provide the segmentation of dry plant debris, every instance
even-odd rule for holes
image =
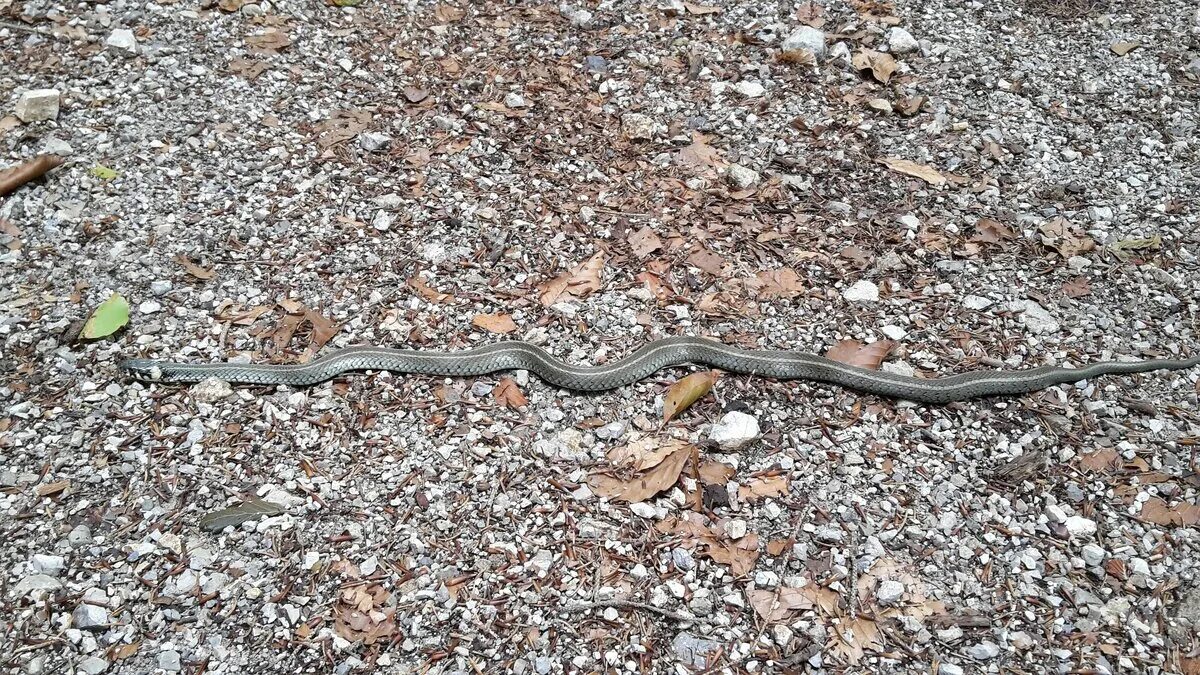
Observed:
[[[673,370],[616,391],[576,396],[517,372],[454,380],[372,373],[303,389],[131,383],[117,374],[123,357],[303,363],[334,347],[367,344],[453,350],[521,337],[577,364],[606,364],[659,336],[701,334],[741,347],[808,350],[870,369],[932,377],[970,370],[1196,353],[1200,346],[1200,164],[1197,160],[1200,17],[1191,2],[1120,3],[1089,0],[923,0],[450,2],[181,0],[155,3],[0,1],[0,167],[29,167],[1,180],[0,236],[0,489],[4,670],[21,673],[469,673],[1198,672],[1200,661],[1200,372],[1105,378],[1019,397],[926,407],[821,386]],[[127,324],[102,340],[75,341],[92,309],[116,294],[127,299]]]

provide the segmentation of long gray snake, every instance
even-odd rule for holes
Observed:
[[[1104,375],[1141,373],[1159,370],[1182,370],[1200,365],[1200,358],[1097,362],[1077,369],[1048,366],[1031,369],[978,371],[936,378],[925,379],[856,367],[810,353],[791,351],[746,350],[699,337],[672,337],[651,342],[626,357],[601,366],[581,366],[564,363],[541,348],[523,341],[507,341],[455,352],[422,351],[364,346],[343,348],[303,364],[268,365],[237,363],[191,364],[132,358],[121,363],[121,368],[140,380],[180,383],[198,382],[210,378],[244,384],[309,386],[348,372],[371,370],[454,377],[477,376],[506,370],[528,370],[554,386],[577,391],[598,391],[614,389],[637,382],[662,369],[687,364],[703,365],[734,373],[784,380],[798,379],[828,383],[879,396],[936,404],[987,396],[1023,394],[1059,384],[1076,382]]]

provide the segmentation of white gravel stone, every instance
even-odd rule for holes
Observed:
[[[877,285],[867,280],[860,280],[852,285],[843,292],[843,298],[850,302],[874,302],[879,300],[879,289]]]
[[[730,185],[738,190],[747,189],[758,184],[761,179],[759,174],[753,170],[738,164],[733,164],[726,169],[725,176]]]
[[[30,557],[30,566],[33,571],[54,577],[59,576],[65,568],[66,564],[66,560],[63,556],[48,554],[35,554]]]
[[[1085,563],[1089,567],[1098,567],[1103,563],[1107,556],[1105,549],[1095,544],[1088,544],[1083,546],[1081,550],[1081,556]]]
[[[658,126],[652,117],[640,113],[627,113],[621,117],[621,125],[623,134],[628,138],[636,140],[650,140],[654,138],[656,134]]]
[[[157,657],[157,663],[159,668],[165,671],[172,672],[177,672],[182,669],[181,656],[178,652],[172,649],[160,651]]]
[[[55,591],[62,588],[63,584],[57,579],[51,576],[44,574],[32,574],[24,577],[14,585],[11,588],[10,592],[13,597],[22,598],[37,592],[48,592]]]
[[[748,525],[746,521],[742,519],[735,519],[728,521],[725,525],[725,530],[730,539],[736,540],[746,536],[748,529]]]
[[[1065,525],[1068,532],[1072,538],[1079,538],[1088,537],[1094,535],[1097,529],[1097,525],[1095,521],[1081,516],[1070,516],[1065,521]]]
[[[1020,321],[1032,334],[1045,334],[1058,332],[1060,326],[1058,321],[1037,302],[1030,300],[1017,300],[1006,303],[1006,309],[1013,312],[1020,312]]]
[[[888,51],[894,54],[904,54],[917,51],[921,48],[918,42],[906,29],[898,27],[892,27],[887,34],[887,41]]]
[[[211,403],[225,399],[234,395],[233,387],[226,381],[215,378],[208,378],[196,384],[191,387],[191,393],[194,398],[199,401]]]
[[[793,30],[782,43],[781,48],[784,52],[802,50],[807,50],[811,52],[821,61],[826,55],[826,38],[823,31],[809,26],[801,26]]]
[[[991,659],[999,655],[1000,651],[999,646],[992,642],[986,640],[974,645],[968,649],[968,653],[973,659],[981,661]]]
[[[962,299],[962,304],[965,308],[976,311],[983,311],[995,304],[993,300],[975,295],[967,295]]]
[[[938,667],[938,675],[964,675],[964,670],[961,666],[947,662],[941,662]]]
[[[709,438],[725,451],[733,451],[738,450],[757,438],[760,434],[759,424],[755,417],[739,411],[732,411],[725,414],[719,422],[713,425],[709,432]]]
[[[127,57],[134,57],[138,52],[138,43],[136,38],[132,31],[128,29],[115,29],[110,34],[105,41],[105,43],[109,50]]]
[[[734,90],[741,95],[747,98],[757,98],[762,96],[766,91],[763,85],[759,82],[743,80],[734,85]]]
[[[359,135],[357,140],[360,148],[368,152],[380,152],[388,148],[393,140],[391,136],[387,134],[378,132],[364,132]]]
[[[877,600],[881,606],[890,606],[895,604],[900,601],[905,591],[905,587],[901,582],[893,580],[884,580],[880,582],[875,594]]]
[[[87,603],[80,603],[74,611],[72,616],[74,627],[81,629],[95,629],[104,628],[109,622],[109,611],[104,607]]]
[[[81,660],[77,668],[88,675],[97,675],[107,670],[109,666],[109,662],[101,658],[93,656],[89,656]]]
[[[37,89],[24,92],[18,100],[14,112],[16,116],[24,123],[29,123],[56,119],[59,113],[61,93],[56,89]]]

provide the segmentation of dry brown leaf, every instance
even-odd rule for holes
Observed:
[[[1064,218],[1057,217],[1039,226],[1042,244],[1058,252],[1063,258],[1070,258],[1095,249],[1095,244],[1094,240]]]
[[[390,637],[397,630],[394,620],[395,606],[390,594],[377,584],[368,586],[360,585],[343,590],[334,609],[334,629],[337,634],[351,642],[359,642],[370,645]]]
[[[217,5],[220,10],[224,12],[230,13],[239,11],[246,3],[247,0],[218,0]]]
[[[910,161],[905,159],[892,157],[886,157],[876,160],[892,170],[903,174],[919,178],[932,185],[939,186],[947,183],[946,177],[937,170],[929,166]]]
[[[638,471],[646,471],[658,465],[669,456],[689,444],[683,441],[668,439],[665,443],[652,436],[646,436],[635,440],[624,446],[620,446],[609,451],[606,456],[609,461],[613,466],[631,468]]]
[[[718,14],[722,12],[722,8],[718,7],[704,5],[688,2],[683,2],[684,6],[689,14],[698,15]]]
[[[644,226],[643,228],[629,235],[628,242],[635,256],[640,258],[644,258],[655,251],[659,250],[662,246],[662,241],[650,226]]]
[[[319,135],[317,144],[323,149],[348,141],[367,128],[373,118],[369,111],[361,110],[338,110],[329,119],[316,126]]]
[[[866,345],[856,340],[842,340],[827,351],[824,356],[829,359],[850,365],[871,370],[878,370],[883,361],[895,346],[895,342],[888,340],[880,340]]]
[[[904,116],[909,117],[913,116],[920,112],[927,99],[923,96],[906,96],[898,98],[895,104],[895,110]]]
[[[759,541],[757,534],[750,533],[736,541],[720,540],[713,538],[707,539],[707,545],[704,554],[721,564],[728,565],[733,576],[742,576],[752,571],[759,555],[758,549]]]
[[[1179,661],[1179,666],[1181,675],[1200,675],[1200,656],[1192,657],[1188,657],[1180,656]]]
[[[691,455],[691,446],[687,445],[674,451],[652,469],[627,480],[598,472],[589,476],[588,483],[597,494],[616,500],[631,502],[643,501],[673,486],[678,480],[683,468]]]
[[[434,13],[436,18],[443,23],[449,23],[456,22],[464,18],[466,14],[465,9],[445,4],[440,4],[435,7]]]
[[[137,654],[141,644],[141,640],[130,643],[115,646],[112,651],[112,660],[124,660]]]
[[[444,304],[449,302],[454,298],[450,294],[442,293],[433,289],[428,286],[422,277],[418,276],[409,279],[407,285],[427,300],[439,304]]]
[[[880,83],[887,84],[897,68],[897,64],[894,58],[889,54],[863,48],[853,55],[851,61],[854,68],[860,71],[870,71],[873,77]]]
[[[270,67],[267,62],[254,59],[236,58],[230,61],[230,70],[235,74],[249,81],[253,81],[257,78]]]
[[[724,485],[735,475],[736,471],[732,466],[713,460],[706,459],[702,462],[700,470],[701,482],[706,485]]]
[[[417,87],[410,87],[404,87],[403,93],[405,98],[409,103],[416,104],[424,100],[429,96],[428,91]]]
[[[1122,41],[1113,44],[1109,47],[1113,52],[1119,56],[1124,56],[1133,50],[1141,46],[1139,43]]]
[[[66,479],[40,485],[34,490],[38,497],[44,497],[56,495],[66,490],[70,485],[72,481]]]
[[[598,252],[589,259],[568,272],[557,277],[539,286],[540,303],[544,306],[551,306],[564,295],[582,298],[601,288],[601,275],[606,259],[602,252]]]
[[[4,235],[10,238],[6,245],[9,251],[21,250],[23,244],[21,240],[22,231],[13,223],[3,218],[0,218],[0,234]]]
[[[311,358],[339,331],[340,325],[325,317],[317,311],[310,309],[305,309],[304,317],[312,328],[312,332],[306,358]]]
[[[1080,459],[1080,466],[1085,470],[1095,472],[1108,472],[1116,469],[1119,461],[1119,455],[1115,450],[1109,449],[1104,449],[1091,453],[1082,455]]]
[[[1145,502],[1139,514],[1142,519],[1164,526],[1193,526],[1200,523],[1200,505],[1182,501],[1174,506],[1169,506],[1162,498],[1154,497]]]
[[[691,374],[673,384],[669,389],[664,399],[663,408],[664,423],[668,422],[710,391],[719,377],[719,371],[705,371]]]
[[[792,268],[782,268],[774,270],[761,271],[754,278],[746,280],[745,284],[748,291],[759,299],[792,298],[799,296],[804,292],[804,286],[798,274]]]
[[[743,502],[753,502],[772,497],[787,496],[789,488],[789,481],[786,475],[781,474],[776,476],[757,477],[740,486],[738,492],[739,500]]]
[[[730,164],[721,157],[717,149],[707,144],[707,137],[697,132],[693,132],[693,142],[679,151],[675,159],[676,163],[684,166],[695,167],[724,168]]]
[[[7,115],[0,118],[0,138],[7,134],[7,132],[12,130],[21,126],[21,120],[14,115]]]
[[[858,617],[849,619],[843,618],[840,625],[834,628],[829,646],[834,653],[840,655],[849,665],[858,665],[867,651],[878,652],[885,648],[880,631],[875,621]]]
[[[686,262],[714,276],[720,277],[724,275],[726,263],[725,259],[718,255],[704,248],[699,248],[689,255]]]
[[[495,400],[500,404],[515,410],[519,409],[528,405],[528,400],[519,388],[515,380],[509,377],[505,377],[497,384],[492,393]]]
[[[507,314],[499,313],[497,314],[488,314],[476,315],[472,320],[472,324],[478,328],[492,333],[501,334],[506,334],[514,332],[518,328],[511,316]]]
[[[6,196],[20,187],[41,177],[51,170],[63,164],[65,160],[57,155],[42,154],[17,166],[0,171],[0,196]]]
[[[821,28],[825,23],[823,16],[825,12],[823,7],[815,2],[809,1],[802,2],[796,13],[796,17],[797,21],[815,28]]]
[[[976,223],[976,232],[971,241],[982,243],[999,243],[1004,240],[1015,239],[1015,233],[1006,225],[996,220],[989,218],[980,218]]]
[[[1061,288],[1064,294],[1073,298],[1086,296],[1091,294],[1090,284],[1087,278],[1083,276],[1077,276],[1064,283]]]
[[[283,31],[275,28],[271,28],[263,33],[247,37],[246,42],[250,47],[252,52],[275,53],[290,46],[291,42],[290,37]]]
[[[180,254],[175,256],[175,260],[184,268],[187,273],[199,279],[206,280],[212,279],[215,275],[214,271],[203,268],[193,262],[184,255]]]

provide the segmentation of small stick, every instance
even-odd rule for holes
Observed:
[[[645,611],[678,621],[691,623],[696,621],[696,618],[665,610],[645,603],[623,600],[608,600],[579,604],[569,605],[563,608],[566,612],[580,612],[598,608],[609,608],[637,610]]]
[[[33,159],[18,166],[0,171],[0,196],[5,196],[26,184],[39,178],[52,169],[64,163],[64,159],[56,155],[39,155]]]

